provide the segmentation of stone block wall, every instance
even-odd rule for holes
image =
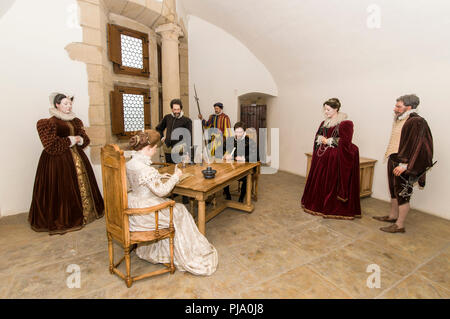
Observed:
[[[65,48],[71,59],[85,63],[87,68],[89,100],[89,125],[85,128],[91,140],[90,151],[92,164],[100,164],[100,150],[105,144],[115,143],[122,147],[126,145],[127,141],[118,139],[111,131],[110,92],[114,90],[114,85],[132,86],[150,89],[151,127],[153,128],[159,123],[159,106],[157,45],[160,41],[160,35],[156,34],[155,30],[158,24],[173,20],[173,10],[168,10],[166,2],[163,10],[158,2],[151,0],[146,1],[130,0],[77,0],[80,11],[80,23],[83,33],[83,42],[70,44]],[[149,34],[150,78],[117,74],[113,73],[113,66],[108,57],[107,28],[108,23],[116,24]],[[180,42],[180,80],[181,97],[186,115],[189,114],[188,52],[187,35]],[[163,11],[163,16],[158,16]]]

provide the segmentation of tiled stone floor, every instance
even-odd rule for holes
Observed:
[[[231,209],[226,210],[209,222],[206,227],[207,237],[219,252],[219,268],[211,277],[201,277],[177,271],[174,275],[167,274],[138,281],[129,290],[117,276],[109,274],[106,233],[104,218],[88,225],[80,231],[54,236],[32,231],[27,222],[27,214],[21,214],[0,219],[0,298],[287,298],[450,298],[450,221],[414,210],[408,216],[405,234],[388,234],[378,230],[386,224],[373,220],[370,216],[385,214],[389,209],[389,203],[370,198],[362,199],[363,218],[354,221],[330,220],[306,214],[301,210],[299,202],[305,182],[304,178],[283,172],[272,175],[262,175],[259,184],[259,198],[251,215]],[[367,288],[367,278],[372,274],[365,271],[370,263],[379,265],[381,272],[381,288]],[[66,280],[70,275],[66,268],[72,264],[79,265],[81,270],[81,288],[67,288]],[[132,257],[132,269],[134,274],[159,267],[137,258],[133,252]],[[121,250],[117,247],[115,256],[122,256]]]

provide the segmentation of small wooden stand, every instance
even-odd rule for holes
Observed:
[[[360,157],[360,197],[366,197],[371,195],[372,193],[373,178],[374,172],[374,167],[377,160],[368,158]],[[307,166],[306,179],[308,176],[311,165],[312,157],[312,153],[304,153],[307,157]]]

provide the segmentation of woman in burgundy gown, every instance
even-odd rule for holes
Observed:
[[[351,219],[361,217],[360,199],[359,152],[358,147],[352,143],[353,129],[353,122],[348,120],[346,114],[339,112],[341,106],[338,99],[333,98],[328,100],[323,104],[325,116],[325,120],[321,123],[315,136],[313,156],[309,173],[301,202],[302,208],[308,213],[326,218]]]
[[[39,136],[44,148],[38,164],[33,191],[33,196],[28,218],[32,229],[36,231],[46,231],[50,234],[63,234],[69,231],[78,230],[88,223],[103,216],[104,212],[104,204],[91,166],[88,159],[83,150],[91,142],[86,134],[81,120],[76,117],[72,110],[73,97],[58,93],[51,95],[50,99],[52,106],[49,110],[52,116],[48,119],[42,119],[37,122],[37,128]]]

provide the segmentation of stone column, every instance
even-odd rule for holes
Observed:
[[[181,98],[180,93],[180,84],[179,61],[179,37],[184,35],[181,29],[177,24],[170,23],[159,26],[155,31],[160,34],[162,38],[162,80],[163,102],[163,115],[170,113],[170,101],[175,98]]]

